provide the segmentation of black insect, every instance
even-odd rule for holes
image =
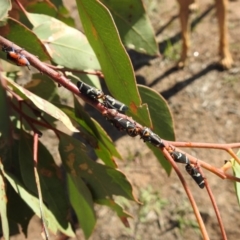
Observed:
[[[128,109],[128,107],[123,103],[119,101],[108,95],[105,95],[103,98],[105,106],[109,108],[117,110],[122,113],[125,113]]]
[[[116,117],[110,120],[117,129],[121,131],[124,130],[128,133],[127,134],[131,136],[132,137],[134,137],[138,135],[138,130],[135,123],[132,122],[125,118],[119,117],[116,116]]]
[[[205,186],[204,178],[203,177],[200,172],[199,172],[197,168],[193,167],[191,164],[187,164],[185,167],[186,170],[189,174],[194,180],[198,185],[200,188],[204,188]]]
[[[182,153],[177,151],[174,151],[170,153],[170,154],[174,160],[175,161],[180,163],[189,164],[190,162],[188,158],[185,154]]]
[[[95,100],[98,99],[102,98],[104,95],[104,93],[100,90],[85,83],[81,81],[78,81],[77,84],[77,86],[80,92],[84,95],[90,98]]]
[[[145,127],[141,132],[140,134],[142,139],[145,143],[146,141],[151,143],[152,144],[157,147],[165,147],[165,146],[161,138],[156,134],[152,132],[149,128]]]

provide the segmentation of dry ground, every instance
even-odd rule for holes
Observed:
[[[240,141],[240,130],[239,126],[240,114],[239,102],[240,98],[240,7],[239,1],[230,2],[228,22],[229,29],[230,47],[235,63],[234,67],[228,71],[220,71],[215,63],[218,58],[217,54],[218,44],[218,28],[212,1],[201,0],[199,12],[192,14],[192,20],[198,20],[191,35],[192,45],[189,61],[189,66],[182,70],[177,71],[172,68],[179,55],[181,42],[179,36],[180,30],[177,16],[178,8],[176,1],[158,0],[151,0],[148,9],[161,51],[166,50],[162,59],[150,59],[145,56],[130,52],[135,69],[138,82],[150,86],[162,94],[167,99],[174,118],[176,135],[176,140],[181,141],[227,143]],[[131,229],[126,229],[114,214],[106,208],[97,206],[98,223],[90,240],[157,239],[165,239],[169,240],[182,239],[190,240],[195,239],[202,239],[196,227],[196,222],[189,203],[180,183],[174,172],[168,177],[148,148],[138,138],[134,139],[125,136],[115,135],[112,129],[108,129],[125,161],[118,163],[121,170],[125,173],[132,183],[136,193],[146,205],[139,206],[134,203],[127,203],[120,198],[119,202],[134,216],[130,221]],[[232,182],[222,180],[216,176],[205,171],[206,176],[211,186],[220,210],[229,240],[240,239],[240,209],[234,191],[234,186]],[[206,191],[199,189],[193,181],[185,173],[184,167],[180,166],[190,186],[202,215],[211,239],[220,240],[220,232],[216,218]],[[185,149],[187,152],[215,166],[221,166],[229,156],[225,152],[210,150]],[[36,225],[36,218],[31,224],[29,230],[30,239],[40,239],[39,232],[41,228]],[[78,233],[79,239],[83,239],[80,229]],[[23,239],[19,235],[11,239]],[[198,53],[198,57],[194,57],[194,53]]]

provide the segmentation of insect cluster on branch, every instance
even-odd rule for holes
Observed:
[[[89,85],[81,81],[77,81],[77,86],[80,92],[85,96],[92,100],[100,102],[107,108],[116,110],[116,115],[112,118],[106,117],[119,131],[126,131],[127,134],[132,137],[137,137],[135,136],[140,135],[140,137],[144,142],[148,142],[157,147],[163,148],[165,145],[162,139],[150,129],[146,127],[139,127],[133,120],[126,117],[118,116],[118,113],[125,113],[129,108],[123,103],[117,100],[110,96],[103,93],[103,91]],[[205,184],[204,179],[202,175],[197,168],[191,165],[189,160],[186,155],[180,152],[172,150],[170,147],[168,150],[173,159],[177,162],[186,164],[186,170],[198,185],[200,188],[204,188]]]

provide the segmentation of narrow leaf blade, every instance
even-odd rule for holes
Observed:
[[[0,1],[0,21],[2,21],[8,16],[8,12],[12,7],[11,1]]]
[[[54,118],[60,121],[71,131],[75,132],[79,132],[73,125],[72,123],[66,114],[54,105],[51,103],[43,99],[20,86],[11,80],[9,79],[7,79],[9,84],[15,89],[13,90],[18,92],[23,99],[30,99],[36,107],[45,112]]]
[[[81,146],[79,141],[65,134],[60,134],[59,151],[62,160],[65,165],[68,172],[72,176],[81,176],[89,187],[94,198],[95,199],[99,199],[112,198],[113,195],[119,195],[129,199],[137,201],[135,197],[133,196],[132,187],[123,173],[115,169],[98,163],[93,161],[86,155],[85,150]]]
[[[230,160],[232,165],[234,176],[240,178],[240,166],[238,162],[234,159],[232,159]],[[236,193],[239,205],[240,205],[240,183],[238,182],[234,182]],[[237,156],[240,157],[240,148],[237,153]]]
[[[156,91],[144,86],[138,85],[138,87],[141,97],[143,100],[143,102],[148,104],[149,111],[151,116],[152,124],[152,130],[162,138],[168,140],[174,140],[175,138],[174,130],[173,125],[173,119],[166,101],[164,100],[160,94],[156,92]],[[160,150],[150,144],[148,144],[149,147],[153,152],[161,164],[168,174],[170,174],[171,169],[171,165],[170,164],[164,157]]]
[[[36,214],[39,218],[41,216],[39,206],[39,200],[34,196],[25,190],[21,183],[11,174],[4,171],[3,166],[0,162],[0,168],[4,176],[19,195],[28,205]],[[72,237],[76,236],[75,235],[72,231],[68,230],[72,227],[68,226],[65,230],[59,224],[57,220],[44,204],[43,208],[45,219],[48,224],[48,228],[54,233],[56,234],[58,230]]]
[[[121,220],[125,227],[130,227],[130,225],[128,221],[129,216],[131,218],[133,217],[128,213],[118,204],[112,199],[103,199],[105,200],[100,200],[96,201],[98,204],[105,205],[111,208],[118,216],[120,220]]]
[[[1,79],[0,82],[0,117],[0,137],[8,139],[10,139],[10,127],[9,110],[8,106],[9,104],[7,100],[6,90],[3,87]]]
[[[93,206],[93,202],[91,194],[86,186],[86,185],[79,176],[72,176],[69,174],[67,174],[68,186],[70,201],[76,213],[79,222],[86,238],[89,238],[94,228],[96,221],[96,219]]]
[[[7,198],[5,190],[5,185],[4,180],[2,174],[0,174],[0,210],[1,222],[3,233],[4,238],[5,240],[9,240],[10,238],[9,231],[9,227],[7,213]]]
[[[145,105],[141,105],[141,99],[137,88],[132,65],[129,57],[124,48],[111,15],[109,11],[101,2],[93,0],[77,0],[78,11],[87,37],[98,59],[105,77],[106,84],[113,97],[122,102],[129,107],[129,112],[136,120],[145,125],[150,126],[151,122],[148,111]]]
[[[50,59],[50,58],[44,46],[38,38],[34,32],[33,32],[20,22],[12,18],[8,18],[8,26],[11,30],[12,31],[8,31],[7,35],[5,37],[11,41],[19,45],[20,47],[25,49],[38,57],[41,61],[45,61]],[[23,36],[25,37],[20,37]]]
[[[101,3],[97,1],[87,0],[77,0],[78,9],[86,35],[97,56],[102,68],[106,81],[109,90],[115,98],[116,96],[118,100],[125,102],[124,103],[129,106],[132,102],[135,106],[139,106],[141,102],[136,86],[136,84],[130,60],[122,44],[115,26],[110,14],[108,10]]]
[[[63,66],[73,69],[81,70],[88,69],[95,69],[99,70],[100,68],[98,61],[95,55],[84,34],[74,28],[68,26],[62,22],[54,18],[40,14],[32,14],[28,13],[29,18],[33,24],[34,22],[35,24],[34,32],[44,44],[53,61],[57,64]]]
[[[44,145],[40,141],[38,147],[39,157],[38,164],[37,168],[39,173],[41,188],[41,190],[44,202],[48,204],[48,208],[54,215],[58,221],[60,225],[64,228],[69,224],[67,220],[68,210],[68,200],[66,197],[66,189],[64,189],[64,179],[61,173],[61,169],[56,165],[52,156]],[[20,136],[19,149],[19,161],[22,178],[24,183],[28,190],[29,190],[37,195],[36,179],[35,178],[33,169],[34,165],[33,160],[33,151],[32,153],[33,140],[32,136],[27,134],[22,131]]]

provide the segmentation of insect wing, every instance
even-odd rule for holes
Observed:
[[[198,185],[200,188],[204,188],[205,186],[204,178],[203,177],[199,171],[197,170],[198,169],[193,167],[189,164],[187,164],[185,168],[186,170]]]
[[[106,107],[107,107],[118,110],[118,111],[123,113],[127,111],[128,109],[128,107],[123,103],[119,101],[108,95],[105,95],[105,101]]]
[[[171,153],[170,153],[171,155],[174,160],[175,161],[180,163],[189,164],[190,161],[189,161],[188,157],[184,154],[180,152],[174,151]]]
[[[91,86],[81,81],[78,81],[77,84],[77,86],[79,90],[82,94],[95,100],[96,99],[100,98],[104,95],[102,91]]]
[[[156,134],[152,133],[150,136],[150,142],[154,145],[158,147],[164,147],[165,145],[163,143],[162,139]]]

